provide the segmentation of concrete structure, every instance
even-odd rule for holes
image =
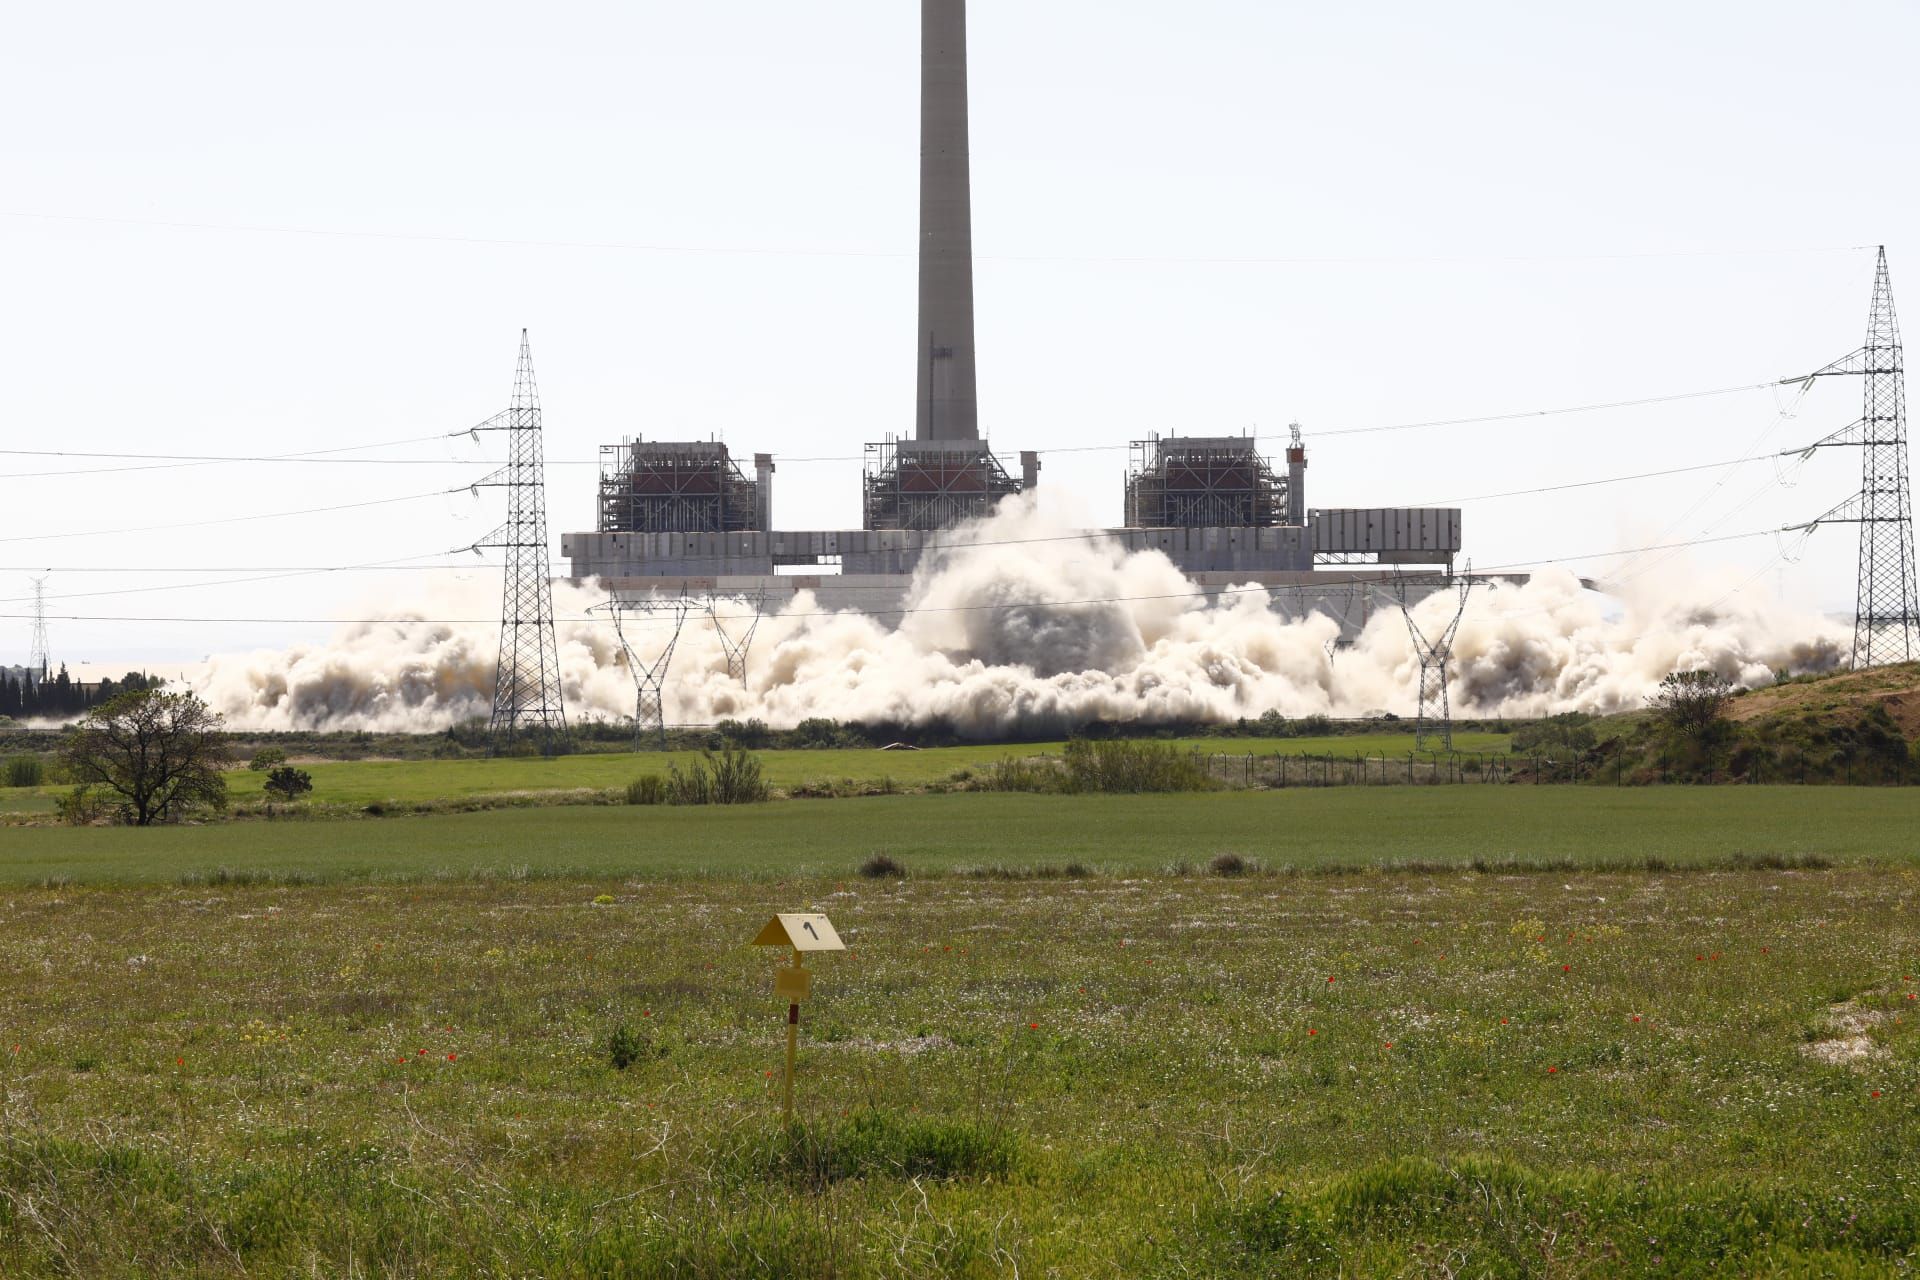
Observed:
[[[965,0],[923,0],[919,270],[914,433],[866,446],[860,530],[778,531],[772,513],[773,458],[757,454],[754,481],[739,474],[720,445],[662,444],[611,446],[616,463],[603,479],[600,530],[561,538],[575,579],[599,579],[621,596],[764,595],[767,610],[780,611],[798,591],[810,591],[824,608],[856,608],[884,618],[900,609],[923,557],[955,542],[953,527],[1038,484],[1040,455],[1023,451],[1017,476],[1001,465],[980,435],[976,376]],[[1162,551],[1208,594],[1250,584],[1274,588],[1276,609],[1291,614],[1320,610],[1340,618],[1350,638],[1403,565],[1451,567],[1462,545],[1459,510],[1312,510],[1306,503],[1306,449],[1296,425],[1281,475],[1247,438],[1175,435],[1140,443],[1127,482],[1126,528],[1063,535],[1061,545],[1107,537],[1127,551]],[[1008,556],[1047,554],[1052,548],[1023,544],[1003,549]]]
[[[968,68],[965,0],[922,0],[922,71],[918,334],[918,391],[914,440],[922,442],[938,440],[974,441],[979,439],[976,374],[970,182]]]

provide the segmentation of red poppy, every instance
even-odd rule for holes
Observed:
[[[176,1065],[180,1066],[184,1066],[184,1057],[178,1057],[176,1060]]]
[[[1039,1025],[1037,1022],[1029,1023],[1031,1030],[1038,1030]]]
[[[1553,1074],[1557,1073],[1557,1067],[1551,1066],[1547,1069],[1549,1074]]]
[[[1640,1015],[1633,1015],[1631,1021],[1636,1024],[1641,1022],[1642,1020]]]
[[[1393,1042],[1387,1042],[1384,1044],[1384,1048],[1390,1050],[1393,1046]]]
[[[1309,1037],[1317,1034],[1317,1029],[1309,1028],[1308,1033]]]
[[[1570,965],[1563,965],[1563,972],[1570,972]]]
[[[651,1011],[646,1009],[643,1013],[643,1017],[651,1017]]]
[[[1881,1097],[1881,1090],[1873,1090],[1872,1093],[1872,1097],[1877,1098]]]
[[[1500,1019],[1501,1025],[1509,1025],[1509,1019],[1504,1017]]]
[[[1331,985],[1335,980],[1333,976],[1328,976],[1327,981]]]
[[[1696,962],[1704,962],[1705,956],[1701,954],[1696,954]]]
[[[456,1054],[451,1052],[447,1054],[447,1060],[451,1062],[455,1061],[457,1056]]]
[[[426,1052],[425,1048],[418,1049],[418,1056],[424,1056]]]

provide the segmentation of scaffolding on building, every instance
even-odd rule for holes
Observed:
[[[754,531],[762,528],[762,481],[747,478],[731,458],[724,442],[650,442],[628,440],[600,448],[599,531],[606,533],[687,532],[724,533]]]
[[[1252,437],[1156,437],[1132,443],[1132,459],[1125,486],[1125,524],[1131,528],[1198,528],[1273,527],[1286,522],[1288,483],[1257,450]]]
[[[935,531],[988,515],[1002,498],[1023,492],[1023,483],[1006,472],[985,442],[969,440],[895,441],[867,445],[864,479],[864,528],[870,530],[908,530]]]

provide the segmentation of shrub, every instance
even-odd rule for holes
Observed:
[[[1245,874],[1254,868],[1252,864],[1240,854],[1229,852],[1224,852],[1214,857],[1208,864],[1208,870],[1215,875],[1225,877],[1236,877]]]
[[[266,747],[255,753],[248,763],[248,770],[255,772],[266,772],[286,763],[288,758],[285,751],[277,747]]]
[[[990,765],[974,779],[974,788],[987,791],[1049,794],[1061,792],[1067,788],[1066,774],[1055,762],[1046,759],[1004,757]]]
[[[666,779],[657,774],[646,774],[628,784],[625,795],[625,800],[628,805],[660,805],[668,802],[668,787]]]
[[[289,804],[312,792],[313,786],[311,775],[305,771],[286,765],[282,765],[273,769],[269,775],[264,788],[270,797]]]
[[[6,761],[4,772],[0,777],[0,785],[19,788],[42,786],[47,775],[43,761],[37,756],[24,755],[10,758]]]
[[[106,813],[105,800],[88,785],[75,786],[67,795],[57,798],[56,811],[62,822],[75,826],[91,825],[101,819]]]
[[[1202,791],[1215,789],[1215,784],[1191,753],[1171,744],[1133,741],[1074,741],[1065,744],[1064,760],[1071,788],[1078,792],[1123,793]]]
[[[666,786],[670,803],[678,805],[743,804],[763,802],[770,798],[771,790],[764,777],[761,763],[756,756],[728,748],[718,753],[706,751],[683,773],[677,765],[670,765]]]
[[[886,853],[876,853],[860,865],[859,874],[869,879],[903,878],[907,875],[905,866]]]
[[[644,1033],[623,1022],[615,1027],[609,1039],[608,1048],[609,1061],[615,1070],[624,1071],[628,1069],[648,1053],[649,1045]]]

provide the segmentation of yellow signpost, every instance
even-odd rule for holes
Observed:
[[[793,953],[792,965],[775,971],[775,994],[789,1002],[784,1083],[784,1113],[788,1123],[792,1122],[800,1003],[810,995],[813,974],[804,967],[804,955],[809,952],[841,951],[846,949],[828,918],[821,913],[780,913],[770,920],[753,941],[753,945],[789,947]]]

